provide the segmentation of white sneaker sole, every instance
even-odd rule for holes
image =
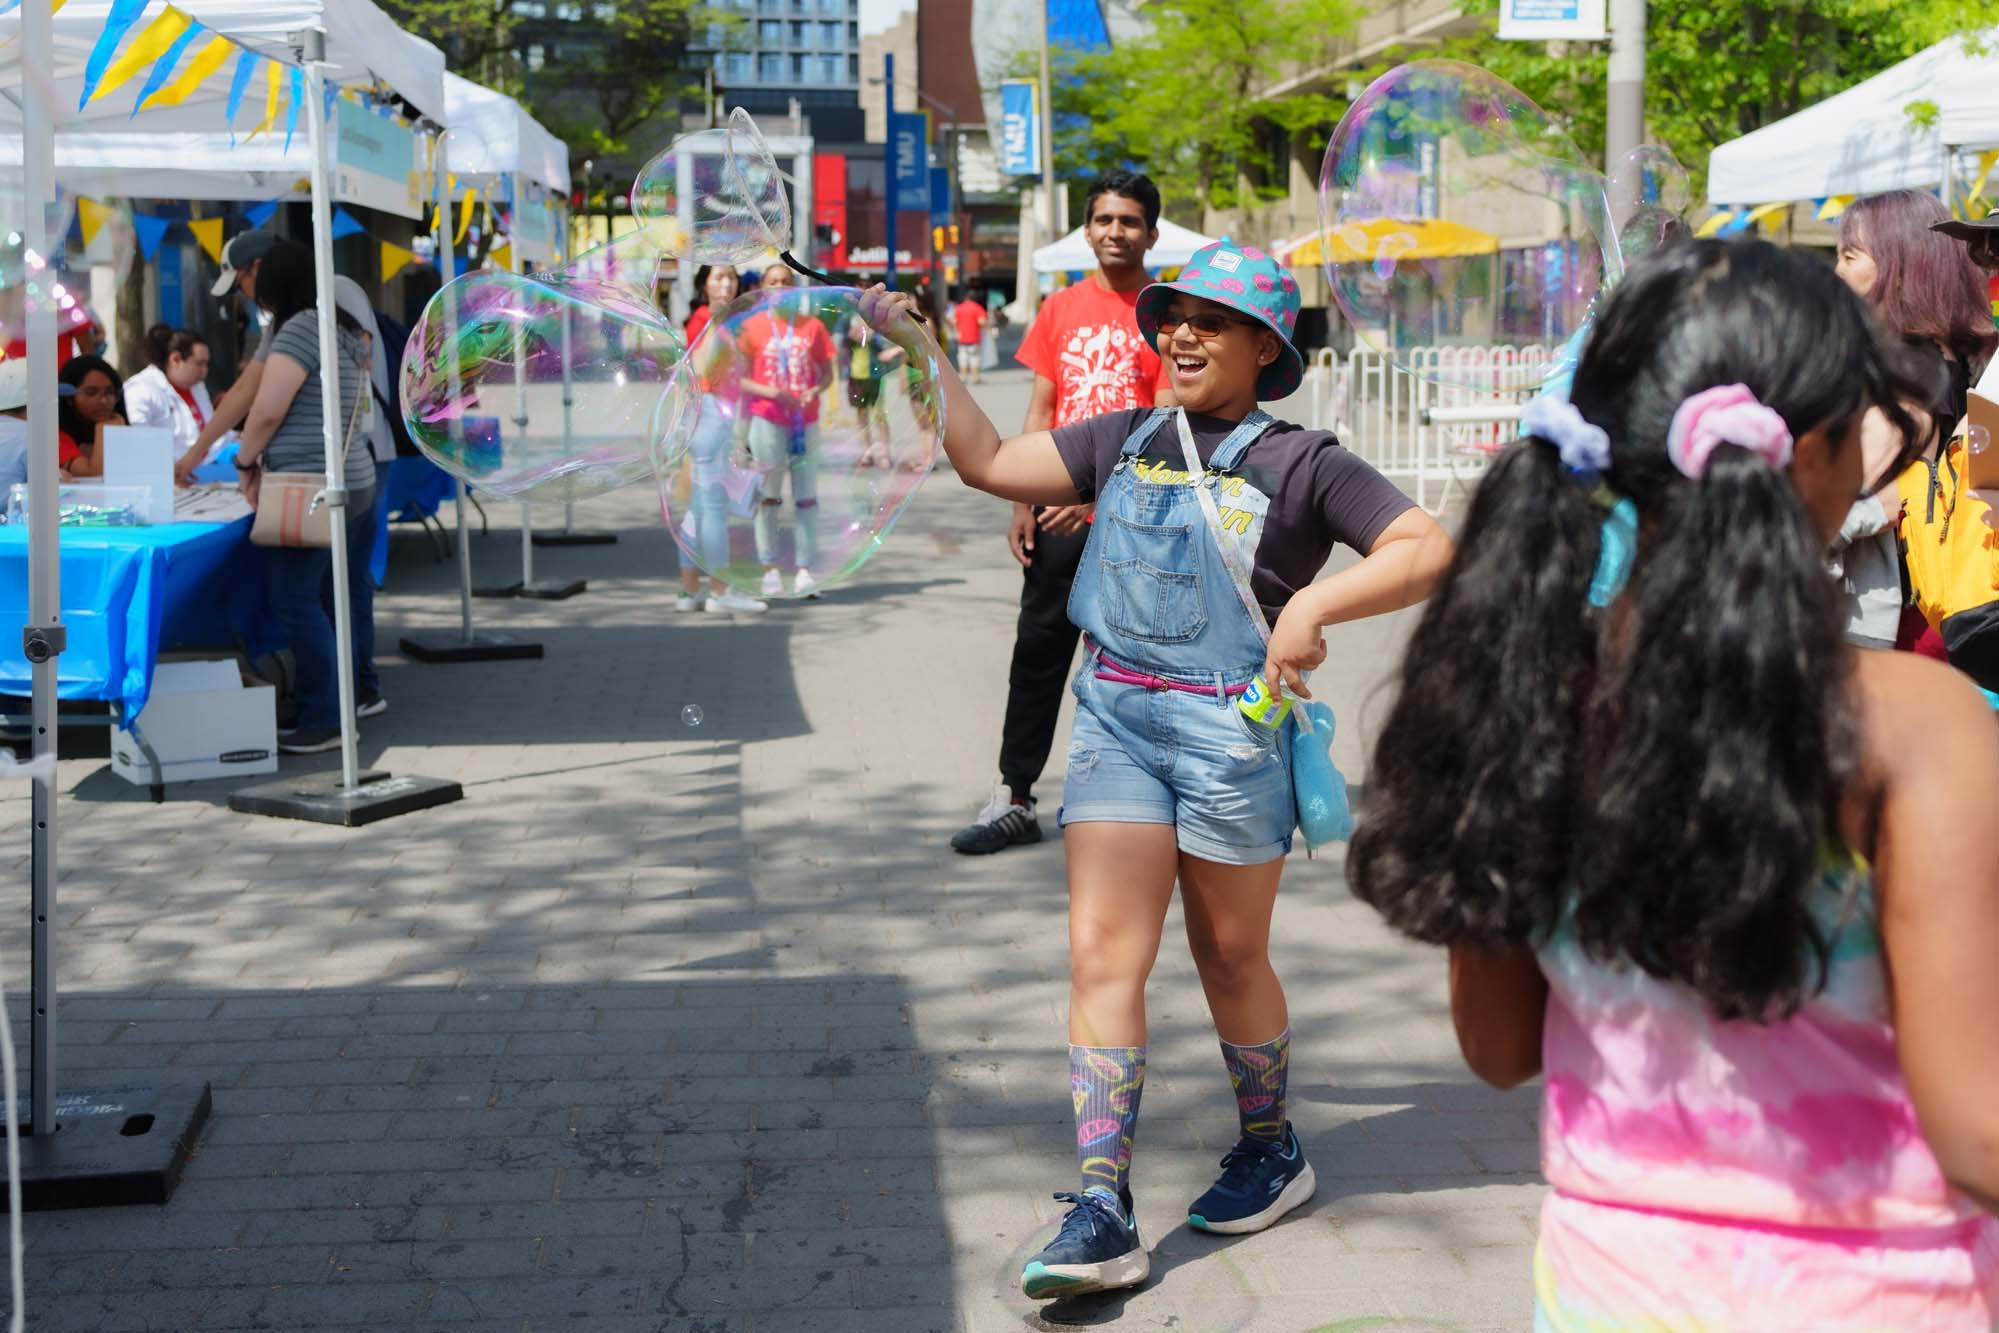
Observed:
[[[1316,1178],[1308,1162],[1302,1171],[1265,1210],[1247,1217],[1223,1222],[1212,1222],[1191,1213],[1189,1219],[1190,1226],[1216,1234],[1246,1234],[1264,1230],[1308,1201],[1315,1192]]]
[[[1142,1245],[1124,1255],[1098,1264],[1064,1265],[1045,1266],[1036,1261],[1028,1264],[1022,1274],[1021,1285],[1025,1294],[1034,1299],[1052,1299],[1135,1286],[1143,1282],[1150,1273],[1149,1253]]]

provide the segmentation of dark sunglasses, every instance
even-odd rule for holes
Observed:
[[[1157,325],[1160,336],[1171,337],[1183,323],[1200,339],[1211,340],[1220,336],[1227,327],[1234,326],[1257,328],[1264,327],[1255,321],[1233,317],[1216,312],[1203,311],[1183,316],[1168,313],[1161,316]]]

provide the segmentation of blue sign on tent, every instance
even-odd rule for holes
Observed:
[[[890,195],[894,208],[900,212],[917,211],[928,212],[932,203],[928,156],[929,122],[928,112],[894,112],[888,119],[888,149],[890,164]]]

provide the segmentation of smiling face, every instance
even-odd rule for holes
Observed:
[[[1177,402],[1190,410],[1229,417],[1245,416],[1257,404],[1256,383],[1263,370],[1275,360],[1282,346],[1277,335],[1260,323],[1215,301],[1175,292],[1162,315],[1157,345]]]
[[[1085,228],[1085,238],[1102,270],[1111,276],[1142,270],[1145,252],[1157,241],[1157,231],[1147,224],[1144,206],[1137,199],[1105,191],[1092,200]]]

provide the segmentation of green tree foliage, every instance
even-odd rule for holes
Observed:
[[[1055,52],[1054,69],[1058,172],[1072,182],[1111,167],[1136,166],[1153,176],[1169,199],[1204,205],[1234,191],[1239,165],[1265,153],[1269,139],[1336,121],[1343,105],[1313,91],[1257,101],[1282,66],[1328,60],[1365,7],[1361,0],[1150,0],[1141,11],[1147,31],[1102,53]]]
[[[690,69],[685,55],[697,32],[715,28],[725,41],[740,30],[741,17],[697,0],[590,0],[545,6],[551,14],[570,13],[573,17],[523,19],[512,0],[385,0],[385,7],[400,23],[441,46],[453,71],[519,98],[533,115],[568,144],[574,161],[643,158],[665,143],[640,132],[652,127],[665,134],[676,128],[656,125],[701,85],[699,71]],[[531,43],[543,47],[543,57],[533,69],[520,58],[520,49]]]
[[[1837,93],[1947,37],[1989,25],[1999,11],[1969,0],[1651,0],[1648,9],[1646,91],[1647,139],[1669,146],[1694,178],[1697,198],[1703,196],[1706,162],[1713,148]],[[1443,54],[1480,64],[1512,82],[1563,122],[1591,162],[1601,162],[1605,140],[1606,46],[1500,41],[1495,34],[1498,0],[1471,0],[1466,9],[1484,20],[1481,33],[1436,47],[1403,49],[1388,62]]]

